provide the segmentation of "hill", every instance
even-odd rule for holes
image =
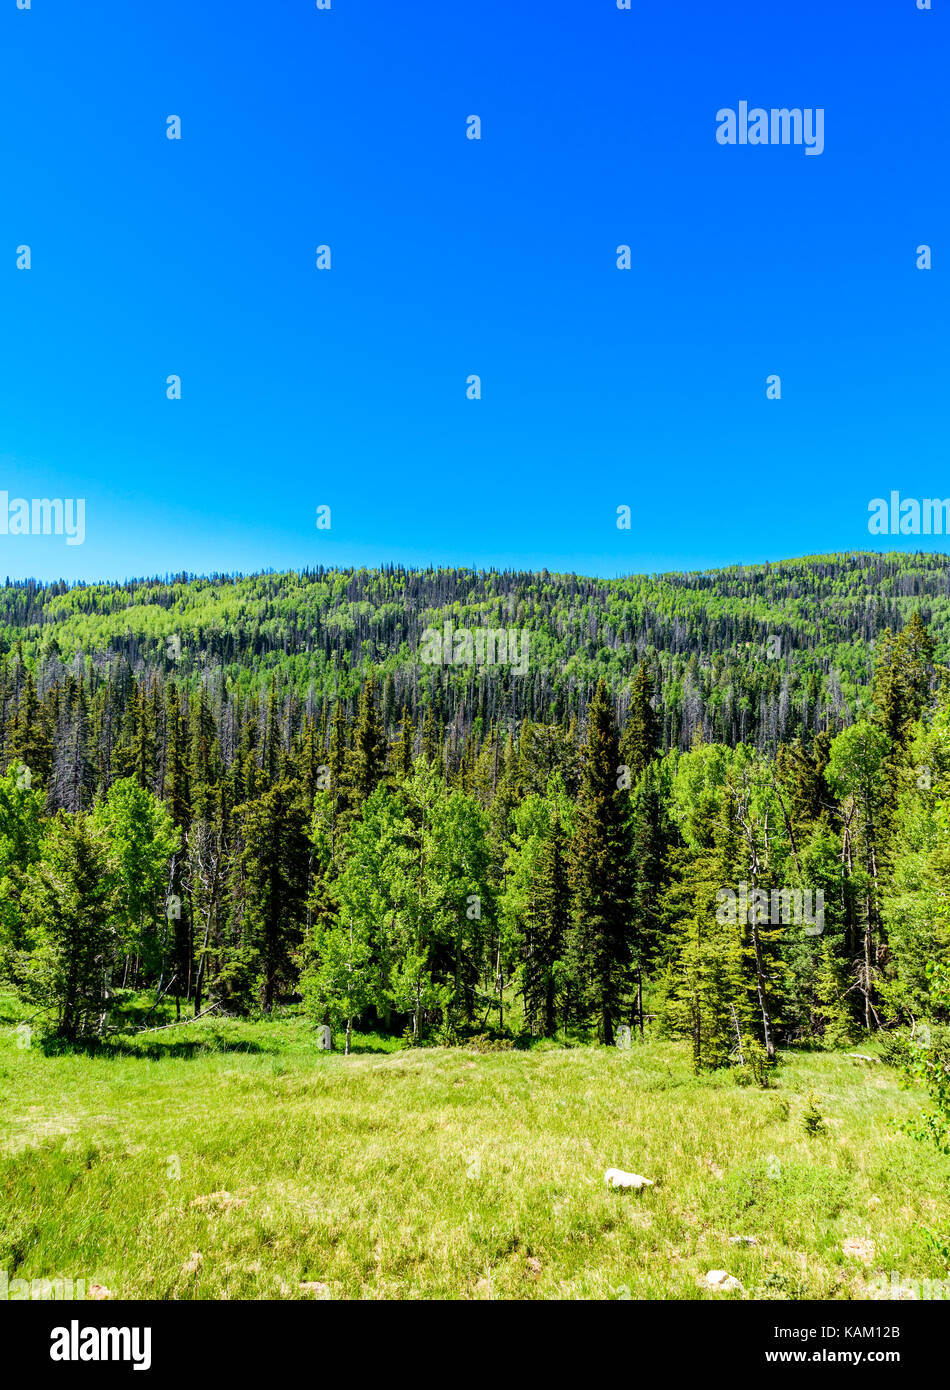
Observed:
[[[540,573],[385,568],[239,576],[188,577],[92,585],[7,583],[0,592],[0,652],[6,700],[21,652],[41,694],[81,673],[88,694],[111,682],[122,700],[131,679],[172,678],[187,691],[203,686],[213,703],[250,701],[271,684],[316,715],[340,698],[352,714],[362,677],[372,664],[381,672],[383,727],[393,737],[404,704],[417,724],[428,707],[457,740],[497,722],[581,720],[598,677],[607,679],[624,720],[632,673],[644,656],[652,663],[664,746],[688,748],[695,733],[730,744],[743,740],[772,751],[783,740],[853,719],[861,709],[872,668],[874,643],[886,628],[897,630],[918,610],[935,637],[940,661],[950,649],[950,569],[946,555],[850,553],[693,573],[602,579]],[[529,633],[529,656],[522,676],[500,663],[427,664],[419,659],[426,630],[488,628]]]

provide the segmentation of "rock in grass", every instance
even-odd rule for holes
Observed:
[[[757,1238],[752,1236],[738,1235],[728,1237],[731,1244],[740,1245],[754,1246],[758,1244]]]
[[[605,1174],[605,1182],[608,1187],[615,1188],[627,1188],[638,1189],[654,1185],[654,1181],[637,1174],[630,1173],[616,1168],[609,1168]]]
[[[706,1287],[718,1292],[745,1291],[739,1280],[724,1270],[709,1270],[706,1275],[704,1281]]]

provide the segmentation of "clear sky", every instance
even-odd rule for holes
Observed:
[[[848,548],[947,548],[947,539],[873,538],[866,528],[871,497],[948,495],[950,201],[950,2],[920,12],[914,0],[838,5],[825,0],[662,0],[489,0],[333,0],[329,11],[308,0],[33,0],[30,11],[3,0],[0,16],[0,485],[11,497],[86,498],[86,540],[0,534],[0,577],[93,578],[397,561],[616,573],[702,567]],[[717,112],[740,105],[824,109],[824,150],[717,143]],[[932,245],[933,269],[917,270],[918,245]],[[316,269],[316,247],[331,246],[331,270]],[[632,270],[616,269],[619,244],[631,246]],[[782,400],[766,399],[769,375],[781,375]],[[331,506],[331,530],[316,529],[317,506]],[[168,116],[181,117],[181,141],[166,139]],[[181,376],[181,400],[166,399],[168,376]],[[481,117],[481,141],[466,138],[468,116]],[[615,525],[620,504],[633,508],[629,531]],[[470,375],[482,378],[481,400],[466,398]],[[18,246],[30,246],[31,269],[17,270]]]

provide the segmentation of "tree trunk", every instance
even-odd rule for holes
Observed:
[[[499,934],[496,958],[496,986],[498,990],[499,1024],[499,1030],[503,1032],[503,981],[501,965],[501,940]]]
[[[767,1055],[770,1060],[774,1060],[775,1054],[775,1048],[771,1030],[770,1018],[765,996],[765,978],[763,969],[758,927],[754,919],[756,913],[753,908],[751,927],[756,966],[756,975],[757,995],[763,1021],[763,1034]]]
[[[556,1030],[556,1017],[554,991],[554,979],[549,970],[547,977],[546,986],[545,1019],[545,1035],[549,1037],[553,1036]]]

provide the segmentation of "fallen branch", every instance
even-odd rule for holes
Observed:
[[[136,1034],[160,1031],[170,1028],[187,1025],[196,1021],[219,1007],[217,1002],[190,1019],[184,1019],[165,1025],[161,1025],[150,1028],[136,1030]]]
[[[848,1053],[847,1056],[860,1059],[869,1062],[873,1062],[879,1059],[875,1057],[867,1054],[852,1053]]]
[[[153,1004],[144,1017],[149,1017],[163,997],[166,995],[177,978],[178,972],[176,971],[172,976],[165,988],[161,989]]]

